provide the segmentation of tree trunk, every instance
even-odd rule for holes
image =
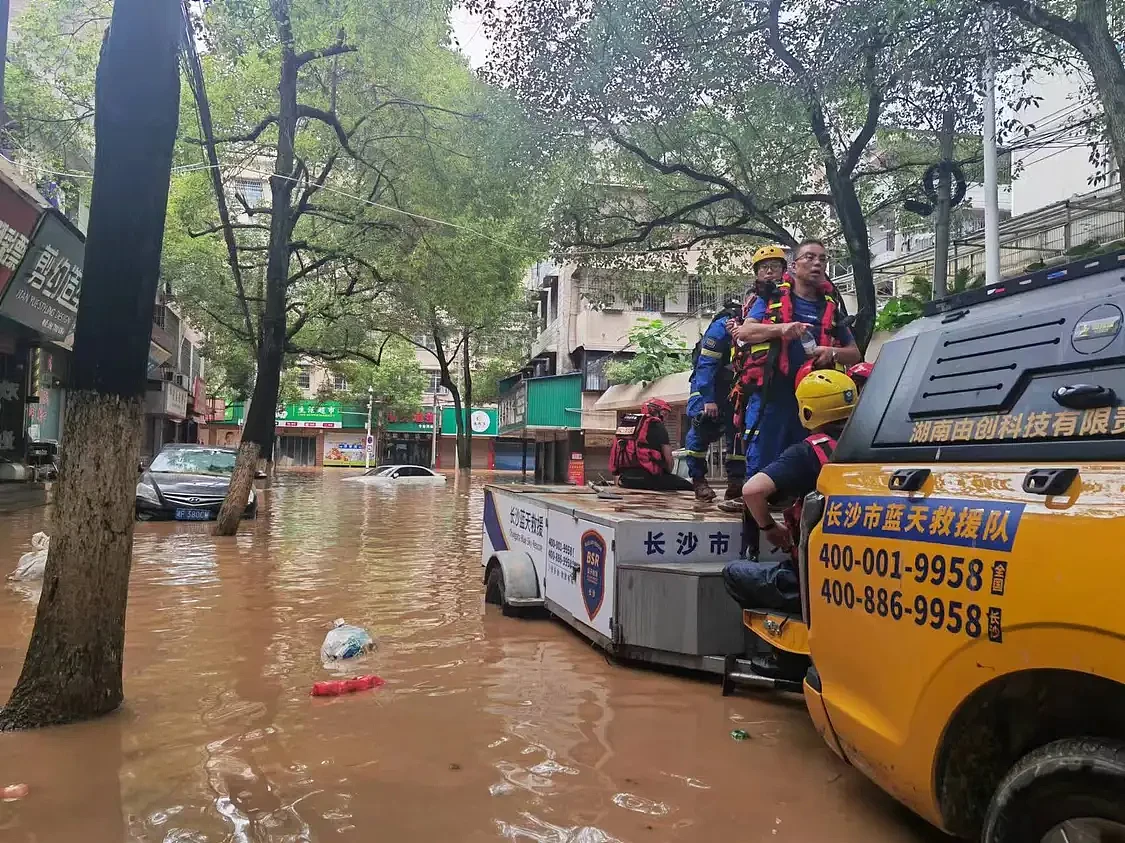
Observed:
[[[116,0],[97,73],[95,131],[96,143],[95,176],[74,347],[73,389],[68,394],[61,473],[57,486],[52,540],[33,632],[20,678],[0,718],[0,729],[30,728],[91,718],[114,710],[122,701],[122,661],[134,522],[135,495],[152,313],[156,293],[179,103],[178,47],[183,30],[183,16],[176,0]]]
[[[830,171],[828,176],[834,203],[851,261],[858,306],[853,333],[860,351],[865,352],[872,335],[876,313],[876,302],[870,245],[865,217],[853,182]]]
[[[463,396],[465,409],[458,412],[458,432],[459,470],[471,474],[472,466],[472,428],[471,423],[467,423],[463,415],[472,413],[472,379],[470,369],[470,332],[464,331],[462,338],[462,357],[464,392]]]
[[[258,359],[258,372],[253,396],[228,493],[221,508],[214,533],[221,536],[234,536],[247,505],[260,458],[271,460],[275,426],[275,418],[286,339],[286,306],[290,258],[290,242],[294,221],[291,205],[294,187],[295,139],[297,128],[297,86],[298,64],[294,51],[288,0],[272,0],[271,5],[282,46],[279,98],[278,143],[274,174],[271,178],[272,208],[266,274],[265,304],[261,319]]]
[[[1125,198],[1125,179],[1120,174],[1125,171],[1125,65],[1109,31],[1108,22],[1104,15],[1098,20],[1082,21],[1082,14],[1085,6],[1098,4],[1079,4],[1079,20],[1086,24],[1088,35],[1087,43],[1079,48],[1090,68],[1096,90],[1102,105],[1106,120],[1108,133],[1119,175],[1118,187]]]
[[[947,295],[948,285],[948,258],[950,242],[950,226],[952,191],[952,175],[949,168],[953,158],[954,133],[956,112],[952,107],[947,107],[944,112],[941,132],[939,137],[940,149],[940,162],[944,165],[939,175],[938,188],[938,199],[935,215],[935,254],[932,296],[934,300],[942,299]]]
[[[456,450],[458,461],[458,470],[460,470],[464,455],[462,443],[465,439],[465,423],[462,398],[460,390],[450,373],[446,362],[439,357],[439,363],[441,367],[442,384],[450,393],[454,403],[456,438]]]

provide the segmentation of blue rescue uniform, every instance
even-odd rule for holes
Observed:
[[[690,382],[691,391],[686,411],[691,422],[685,444],[690,475],[692,479],[704,478],[707,472],[707,456],[709,448],[721,436],[725,438],[728,456],[726,466],[728,481],[741,481],[745,476],[745,458],[736,447],[741,425],[735,422],[730,397],[733,375],[731,364],[732,339],[726,328],[728,314],[724,312],[714,318],[701,339],[699,356],[694,366]],[[712,419],[703,413],[706,403],[715,403],[718,407],[718,416]]]
[[[745,418],[747,476],[752,476],[777,459],[787,448],[803,441],[809,433],[800,422],[795,394],[795,376],[807,359],[799,339],[787,343],[789,358],[789,376],[783,376],[779,371],[775,371],[766,390],[755,392],[747,402]],[[818,303],[793,294],[794,321],[808,323],[819,337]],[[755,300],[748,315],[750,319],[761,321],[766,317],[767,300],[760,298]],[[850,330],[842,324],[836,330],[836,338],[844,347],[854,342]]]

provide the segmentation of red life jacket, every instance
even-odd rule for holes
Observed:
[[[775,368],[785,375],[790,374],[789,348],[790,338],[741,346],[735,354],[736,380],[731,392],[731,398],[736,407],[745,407],[746,399],[765,385]],[[817,344],[823,347],[842,347],[836,335],[841,307],[838,293],[830,281],[825,280],[818,291],[823,304],[817,328]],[[766,298],[766,312],[761,324],[781,324],[794,322],[793,279],[787,272],[770,295]]]
[[[626,469],[640,469],[652,475],[663,475],[667,468],[662,449],[652,447],[648,443],[648,432],[652,423],[658,421],[655,416],[631,414],[623,417],[621,424],[617,429],[614,443],[610,453],[609,468],[612,474],[617,475]]]
[[[801,539],[801,520],[804,498],[801,497],[788,507],[783,514],[784,521],[793,539],[792,552],[793,560],[797,560],[798,545]],[[829,462],[837,445],[837,440],[825,433],[815,433],[808,436],[804,441],[811,446],[818,459],[821,468]]]

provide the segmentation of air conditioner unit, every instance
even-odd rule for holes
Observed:
[[[174,376],[174,383],[184,389],[188,389],[188,377],[185,375],[176,373]]]

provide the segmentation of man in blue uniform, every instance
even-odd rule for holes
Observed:
[[[687,413],[691,422],[685,442],[690,477],[697,500],[708,502],[717,496],[706,480],[709,446],[723,436],[727,447],[726,475],[727,481],[726,500],[741,499],[741,487],[745,477],[745,458],[735,446],[742,425],[736,422],[729,395],[732,385],[731,350],[733,341],[727,326],[731,319],[741,319],[742,307],[738,302],[730,301],[714,316],[696,348]]]

